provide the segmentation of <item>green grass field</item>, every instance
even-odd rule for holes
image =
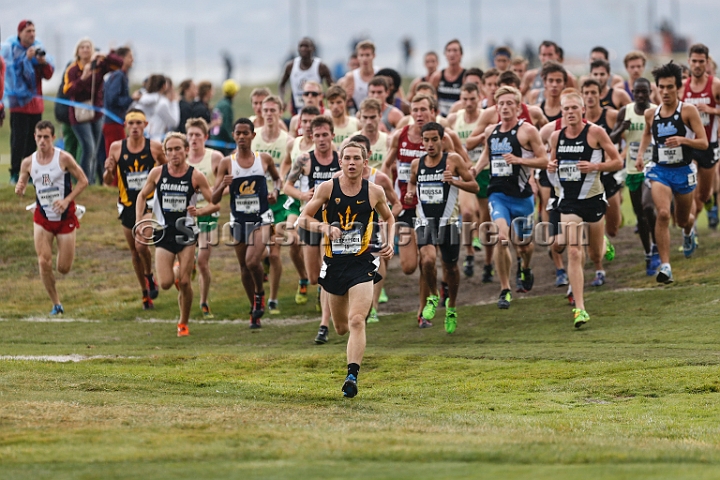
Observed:
[[[697,259],[673,258],[676,285],[659,288],[638,272],[640,264],[609,270],[625,290],[594,290],[587,295],[592,321],[578,332],[572,326],[570,310],[560,295],[515,300],[509,311],[499,311],[494,305],[462,306],[458,331],[450,337],[439,327],[419,331],[412,312],[381,316],[381,323],[368,326],[368,348],[359,379],[360,395],[353,400],[342,399],[340,387],[345,374],[345,340],[331,333],[331,342],[321,347],[312,343],[318,322],[312,306],[293,305],[294,274],[287,275],[281,289],[282,318],[266,318],[261,332],[247,329],[247,301],[241,289],[236,262],[229,248],[216,248],[211,264],[214,274],[211,302],[217,321],[191,322],[191,337],[175,338],[176,291],[161,292],[153,312],[143,312],[114,210],[114,192],[95,187],[81,197],[90,210],[81,222],[75,267],[58,285],[66,309],[65,322],[48,322],[49,302],[38,276],[31,236],[31,217],[23,208],[32,198],[17,199],[9,187],[0,189],[0,305],[0,478],[60,479],[65,478],[374,478],[678,479],[720,478],[720,391],[717,305],[720,300],[715,266],[720,262],[720,237],[703,231]],[[12,358],[12,356],[76,355],[84,361],[63,363]]]

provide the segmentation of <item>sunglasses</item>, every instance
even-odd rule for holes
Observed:
[[[321,94],[318,92],[304,92],[303,91],[302,96],[306,96],[317,97]]]

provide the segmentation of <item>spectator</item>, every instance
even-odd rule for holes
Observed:
[[[16,36],[10,37],[2,47],[1,53],[6,65],[6,72],[4,90],[4,100],[10,110],[11,148],[11,184],[17,183],[22,160],[33,153],[36,148],[34,137],[35,126],[41,119],[44,108],[42,98],[42,80],[51,78],[54,71],[52,59],[46,55],[42,45],[36,38],[35,26],[31,20],[24,20],[19,23]]]
[[[69,153],[74,159],[81,160],[82,153],[82,149],[76,136],[71,127],[69,116],[70,107],[63,103],[55,102],[54,107],[55,118],[60,125],[60,129],[62,134],[62,149]],[[60,99],[68,100],[68,96],[64,93],[64,85],[65,73],[73,62],[71,60],[65,67],[63,71],[62,79],[58,88],[57,98]]]
[[[0,127],[2,127],[5,118],[4,105],[2,101],[4,90],[5,68],[5,63],[1,55],[0,57]]]
[[[180,116],[179,102],[176,99],[176,94],[172,86],[172,81],[168,78],[161,75],[152,75],[148,81],[147,92],[142,96],[138,102],[138,107],[146,114],[148,121],[148,125],[146,129],[146,133],[151,140],[162,141],[167,133],[174,130],[178,127]]]
[[[180,114],[180,120],[178,130],[182,133],[186,133],[185,129],[185,125],[188,119],[193,118],[193,104],[198,94],[198,89],[196,84],[190,79],[187,79],[180,83],[179,90],[180,98],[179,102]]]
[[[122,68],[124,60],[112,52],[106,55],[95,51],[94,45],[90,39],[84,38],[77,43],[75,50],[75,60],[65,72],[64,81],[64,92],[70,100],[100,109],[103,105],[104,77],[107,73]],[[80,163],[90,185],[95,184],[97,169],[97,156],[102,128],[102,122],[103,114],[99,111],[94,111],[70,106],[69,118],[72,129],[82,148],[82,157]]]
[[[197,90],[198,92],[198,98],[193,104],[193,118],[204,118],[211,128],[213,128],[209,103],[214,94],[213,88],[211,83],[207,81],[203,81],[198,84]]]
[[[105,82],[104,93],[104,108],[118,117],[124,120],[125,115],[133,101],[139,100],[141,94],[137,91],[131,96],[129,92],[129,86],[128,73],[133,64],[134,59],[132,52],[129,47],[120,47],[113,53],[124,60],[121,68],[111,73]],[[125,132],[124,123],[120,123],[108,117],[104,118],[103,132],[106,156],[108,154],[110,146],[115,140],[122,140],[126,138]]]
[[[234,143],[233,130],[234,117],[232,104],[234,96],[239,92],[239,86],[234,80],[230,79],[222,83],[223,98],[217,104],[213,113],[217,118],[214,124],[219,125],[214,129],[214,133],[211,138],[218,141],[232,144]],[[229,155],[235,148],[229,147],[227,148],[219,148],[225,155]]]

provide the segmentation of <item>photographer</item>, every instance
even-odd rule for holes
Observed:
[[[36,125],[41,119],[44,108],[42,98],[42,80],[51,78],[54,71],[52,61],[47,55],[42,45],[35,37],[35,27],[32,21],[24,20],[19,23],[17,36],[10,37],[2,47],[1,54],[6,65],[5,89],[4,102],[10,113],[11,145],[11,183],[17,183],[22,159],[32,154],[36,148],[33,134]]]
[[[71,101],[86,104],[88,108],[70,107],[69,118],[72,128],[82,147],[82,157],[80,164],[91,185],[95,183],[97,170],[96,159],[102,128],[102,113],[98,111],[93,111],[91,107],[103,108],[104,80],[105,73],[123,68],[124,59],[113,53],[105,55],[95,51],[92,41],[87,38],[82,38],[77,44],[75,50],[75,61],[65,70],[64,87],[64,92]]]

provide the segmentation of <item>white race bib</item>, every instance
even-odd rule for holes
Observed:
[[[140,171],[138,172],[128,172],[126,176],[127,182],[127,186],[128,190],[137,191],[141,191],[145,184],[149,173],[148,171]]]
[[[640,143],[638,142],[631,142],[629,145],[629,150],[630,160],[634,163],[637,159]],[[652,145],[648,145],[644,153],[643,158],[645,162],[651,161],[653,152],[652,149]]]
[[[491,175],[495,177],[504,177],[511,176],[513,172],[512,166],[508,164],[502,156],[493,156],[490,163],[491,165]]]
[[[56,186],[43,189],[37,190],[37,196],[41,206],[46,210],[52,209],[52,207],[55,201],[64,199],[59,187]]]
[[[244,214],[258,214],[260,211],[260,200],[258,194],[254,194],[250,195],[239,195],[235,197],[235,209],[237,213]]]
[[[703,126],[709,126],[710,124],[710,114],[702,112],[700,112],[700,115]]]
[[[441,204],[444,200],[444,190],[442,182],[434,182],[432,183],[422,183],[418,185],[419,200],[423,204]]]
[[[467,151],[469,157],[472,163],[476,163],[477,161],[480,157],[483,151],[483,146],[478,146],[471,150]]]
[[[684,158],[683,157],[682,147],[680,146],[672,148],[658,146],[658,164],[675,164],[683,162]]]
[[[720,160],[720,147],[714,149],[714,159],[717,163],[718,160]]]
[[[411,163],[397,163],[397,171],[398,177],[397,177],[400,182],[409,182],[411,173]]]
[[[164,212],[185,212],[187,208],[187,198],[185,194],[171,193],[164,193],[162,196],[162,208]]]
[[[348,231],[342,231],[342,236],[338,239],[332,241],[331,246],[333,255],[341,255],[356,254],[360,251],[362,243],[362,236],[360,230],[350,230]]]
[[[572,160],[561,160],[558,169],[558,175],[561,181],[568,182],[576,182],[581,181],[581,173],[578,169],[577,164],[578,161]]]

